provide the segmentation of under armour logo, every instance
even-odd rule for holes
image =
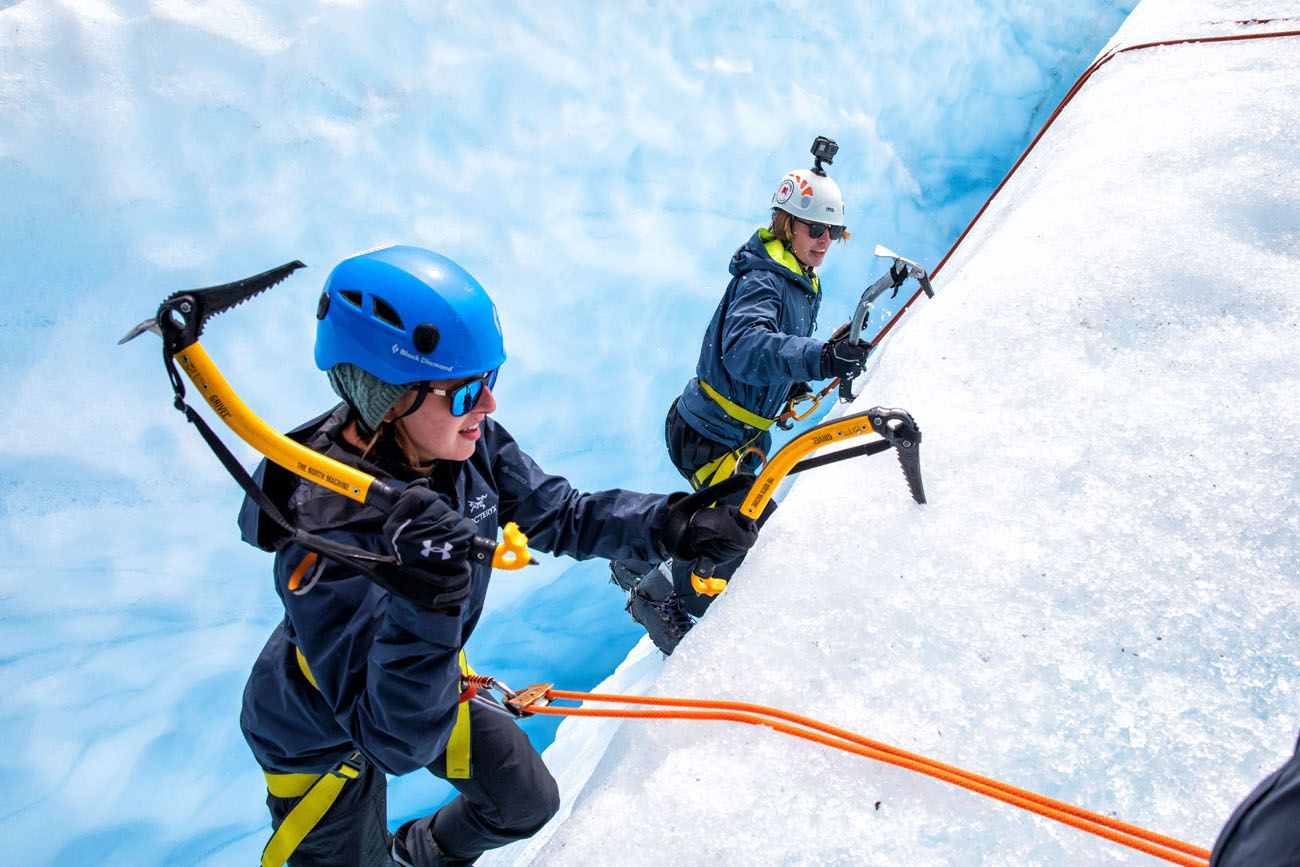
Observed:
[[[431,541],[425,538],[421,552],[421,556],[427,558],[433,553],[437,552],[441,554],[441,559],[445,561],[449,559],[452,546],[450,542],[446,542],[436,548]]]

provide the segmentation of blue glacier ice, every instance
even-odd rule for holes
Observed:
[[[216,320],[203,341],[242,397],[272,424],[286,429],[334,401],[311,359],[314,301],[330,265],[355,250],[393,241],[425,244],[453,256],[483,281],[500,304],[510,359],[499,380],[500,418],[543,466],[586,487],[680,488],[660,442],[664,409],[689,376],[731,252],[760,223],[780,174],[807,161],[812,136],[827,133],[841,144],[835,167],[855,237],[827,261],[821,337],[848,316],[859,290],[878,274],[874,243],[931,264],[940,257],[1137,2],[1021,3],[1004,0],[837,9],[820,4],[584,5],[574,15],[527,4],[433,8],[395,2],[210,4],[22,0],[0,7],[0,413],[4,424],[0,658],[6,779],[0,833],[13,862],[27,864],[244,864],[255,860],[268,831],[261,778],[238,732],[239,696],[248,667],[279,614],[264,556],[237,542],[238,490],[177,413],[152,339],[114,344],[173,290],[229,281],[298,257],[311,266],[269,294]],[[1062,289],[1010,280],[1005,250],[981,263],[951,263],[952,295],[926,309],[881,359],[870,380],[940,432],[926,445],[939,493],[1008,506],[978,482],[1032,499],[1044,485],[1024,466],[1005,479],[963,440],[958,412],[1032,410],[1059,386],[1026,374],[1017,399],[989,371],[1019,370],[1013,346],[1058,339],[1058,368],[1077,382],[1112,372],[1091,356],[1141,346],[1163,310],[1155,301],[1115,320],[1130,294],[1099,299],[1079,284],[1075,320],[1106,330],[1114,348],[1074,346],[1055,324],[1042,335],[993,310],[964,285],[1002,283],[1029,309]],[[552,559],[526,576],[500,573],[470,653],[476,667],[515,685],[546,679],[580,690],[603,681],[640,641],[602,564]],[[1242,737],[1231,772],[1235,786],[1277,757],[1278,695],[1296,695],[1285,666],[1215,661],[1208,637],[1157,673],[1175,685],[1200,651],[1239,704],[1219,708]],[[880,609],[919,629],[930,605],[937,635],[959,634],[960,615],[936,598],[957,552],[926,554],[914,526],[887,517],[869,553],[925,577],[933,589],[887,596]],[[907,726],[928,732],[935,706],[961,719],[1002,702],[973,647],[946,661],[953,674],[892,724],[831,698],[823,709],[894,735]],[[671,689],[717,690],[705,653],[722,659],[758,603],[778,605],[776,585],[758,581],[716,611],[663,673]],[[1216,251],[1150,245],[1151,263],[1184,278],[1155,298],[1186,304],[1278,352],[1274,373],[1295,363],[1201,278]],[[896,849],[928,863],[950,863],[910,843],[949,838],[974,853],[994,844],[975,830],[981,811],[952,794],[927,814],[918,788],[896,789],[916,817]],[[1103,527],[1111,503],[1086,470],[1102,456],[1026,431],[1078,512]],[[1144,2],[1135,15],[1144,39],[1222,26],[1246,6],[1284,15],[1287,4]],[[1267,250],[1295,246],[1294,197],[1218,196],[1256,236],[1231,240]],[[1295,408],[1265,364],[1217,345],[1204,376],[1258,396],[1258,411]],[[1062,630],[1082,647],[1078,670],[1052,658],[1040,664],[1085,691],[1091,661],[1122,667],[1132,661],[1087,638],[1089,584],[1064,603]],[[1071,189],[1045,170],[1030,177],[1049,192],[1028,204],[1044,226],[1082,200],[1110,168],[1097,160],[1075,163]],[[1139,690],[1117,696],[1125,711],[1077,719],[1140,751],[1152,711]],[[1042,544],[1010,522],[1005,536],[960,552],[981,577]],[[448,793],[438,780],[416,774],[390,784],[393,821],[434,808]],[[932,644],[904,659],[896,636],[863,649],[876,664],[900,663],[881,691],[946,659]],[[1231,562],[1215,546],[1171,545],[1156,525],[1131,532],[1190,572]],[[1187,199],[1128,200],[1107,216],[1145,238]],[[1082,244],[1095,282],[1132,286],[1144,278],[1134,265]],[[1168,750],[1207,753],[1190,703],[1176,699]],[[1112,781],[1070,751],[1053,761],[1096,804]],[[1071,250],[1036,242],[1033,218],[1007,244],[1044,270]],[[574,815],[579,829],[602,824],[601,806],[624,795],[608,772]],[[1203,141],[1157,157],[1214,193],[1230,186],[1195,169]],[[1287,489],[1292,451],[1249,434],[1254,456]],[[1294,510],[1270,513],[1275,563],[1291,563]],[[1248,178],[1273,168],[1245,148],[1210,153]],[[811,544],[787,519],[774,525],[770,553]],[[822,527],[834,521],[795,486],[788,509]],[[622,743],[607,760],[649,749],[682,752],[669,735],[652,733],[649,747]],[[828,570],[845,546],[824,532],[812,566]],[[839,646],[848,627],[808,616],[783,628],[821,628]],[[1148,69],[1167,94],[1197,68]],[[964,376],[989,402],[944,404]],[[1232,518],[1269,490],[1262,485],[1215,509]],[[1126,548],[1114,542],[1090,552],[1122,574]],[[1260,604],[1288,627],[1282,583]],[[539,719],[525,724],[539,748],[552,742],[556,726]],[[720,765],[738,764],[748,745],[724,736]],[[996,583],[981,603],[1014,607],[1011,585]],[[1120,82],[1095,101],[1124,110],[1128,93]],[[1156,137],[1177,118],[1151,111],[1143,132]],[[798,816],[811,791],[777,785]],[[1041,858],[1021,824],[996,827]],[[1158,801],[1163,777],[1126,782]],[[1273,275],[1295,274],[1293,257],[1265,260]],[[978,527],[948,515],[940,529],[973,535]],[[1003,355],[998,365],[977,366],[960,350]],[[1168,400],[1161,419],[1185,423],[1184,403]],[[776,570],[777,553],[755,555],[753,572]],[[1278,299],[1246,295],[1254,310],[1272,310]],[[988,638],[1014,628],[1010,617],[995,617]],[[761,643],[756,657],[775,665],[777,646]],[[1068,852],[1073,831],[1045,832]],[[1047,141],[1035,159],[1067,159]],[[1195,478],[1192,466],[1170,460],[1160,466]],[[1202,628],[1226,628],[1231,605]],[[993,228],[1014,220],[1005,209],[988,217]],[[541,859],[564,864],[557,840]],[[1279,648],[1262,637],[1254,661]],[[1134,386],[1134,401],[1162,403]]]

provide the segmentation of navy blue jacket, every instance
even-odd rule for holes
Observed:
[[[1294,867],[1300,863],[1300,742],[1289,761],[1259,784],[1236,809],[1220,833],[1210,858],[1210,867]]]
[[[824,342],[811,338],[821,300],[818,278],[812,269],[805,271],[791,252],[765,229],[759,229],[732,257],[729,269],[733,276],[704,336],[695,377],[688,383],[677,406],[683,421],[708,438],[729,445],[739,445],[753,438],[757,430],[734,419],[700,387],[701,378],[727,399],[763,418],[772,420],[782,412],[794,384],[822,378],[820,356]]]
[[[460,689],[458,655],[479,620],[492,570],[475,566],[469,596],[458,615],[434,613],[386,591],[353,570],[328,560],[308,592],[289,592],[288,579],[308,552],[284,539],[277,526],[247,499],[239,517],[244,541],[275,553],[273,580],[286,611],[255,664],[245,688],[241,726],[254,755],[267,771],[282,773],[322,772],[348,756],[354,747],[383,772],[400,775],[427,765],[444,752],[454,722]],[[662,560],[657,541],[668,497],[617,490],[582,494],[561,477],[545,474],[500,425],[487,418],[474,454],[466,462],[439,462],[430,480],[433,489],[450,496],[458,511],[475,522],[480,536],[497,539],[499,522],[515,521],[528,536],[530,549],[581,558]],[[256,476],[262,488],[297,528],[382,554],[383,513],[263,462]],[[318,451],[377,476],[409,481],[413,477],[396,455],[382,452],[375,462],[365,461],[341,437],[348,410],[342,405],[290,435]],[[298,666],[294,650],[300,649],[319,688],[313,687]]]

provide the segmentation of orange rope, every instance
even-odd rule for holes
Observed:
[[[917,755],[807,717],[756,704],[740,702],[598,694],[546,689],[543,695],[550,699],[652,705],[689,710],[596,709],[530,705],[522,709],[529,713],[563,716],[652,719],[690,719],[741,723],[771,728],[775,731],[921,773],[1001,801],[1184,867],[1205,867],[1211,854],[1208,850],[1038,794]]]
[[[528,713],[562,716],[653,719],[689,719],[734,722],[767,727],[782,733],[915,771],[993,798],[1184,867],[1206,867],[1211,851],[1109,817],[886,745],[812,719],[776,709],[748,703],[582,693],[547,688],[533,697],[691,708],[683,711],[611,710],[541,706],[530,703],[521,708]],[[1300,36],[1299,30],[1266,33],[1175,39],[1114,48],[1102,55],[1080,76],[1021,155],[930,274],[936,277],[997,196],[1066,106],[1100,67],[1122,53],[1162,46],[1215,43]],[[919,288],[875,338],[877,344],[922,293]],[[792,406],[783,418],[793,416]],[[1267,23],[1251,20],[1240,24]]]

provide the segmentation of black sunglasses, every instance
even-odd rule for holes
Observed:
[[[798,219],[797,221],[801,223],[807,227],[808,236],[813,239],[818,239],[826,232],[830,232],[830,237],[832,241],[836,241],[840,239],[845,230],[845,226],[830,225]]]
[[[449,389],[438,388],[427,382],[420,383],[415,387],[416,397],[412,404],[402,416],[411,415],[419,408],[429,393],[450,398],[450,414],[455,417],[464,416],[476,406],[482,396],[485,386],[489,389],[493,388],[497,379],[498,369],[494,369]]]

